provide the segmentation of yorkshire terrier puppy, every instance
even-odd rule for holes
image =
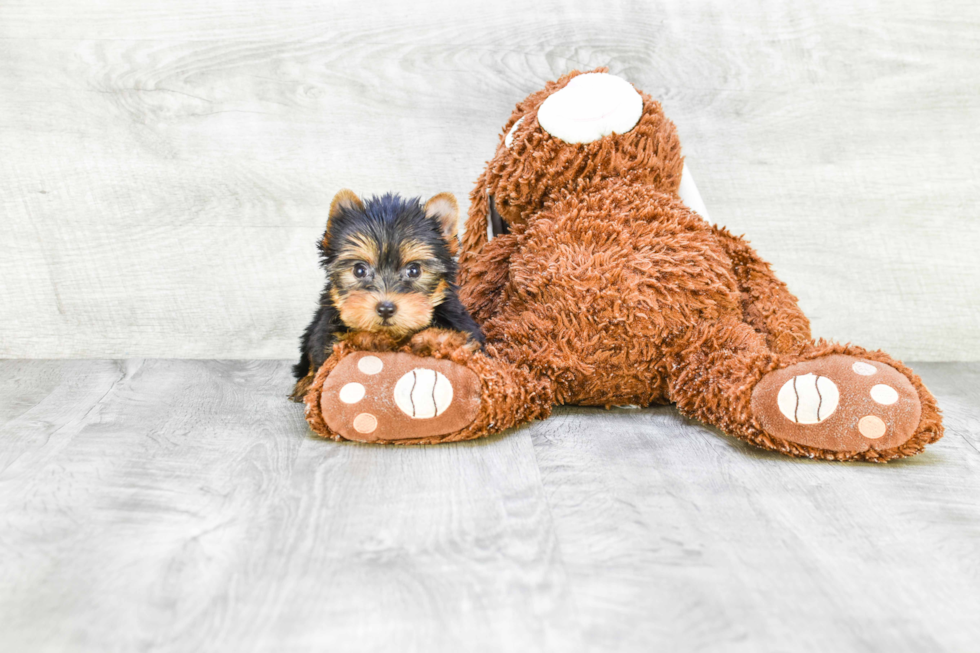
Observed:
[[[356,331],[383,332],[398,340],[430,326],[465,332],[482,347],[485,336],[458,298],[455,282],[456,266],[458,208],[455,198],[449,193],[437,194],[422,206],[420,198],[407,200],[391,193],[362,202],[351,190],[339,191],[331,203],[326,230],[319,244],[321,263],[328,277],[316,313],[302,336],[300,361],[292,369],[297,380],[291,399],[301,401],[319,368],[330,355],[337,338]]]

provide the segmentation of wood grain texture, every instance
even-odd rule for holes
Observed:
[[[244,651],[503,650],[509,637],[529,650],[563,650],[577,626],[528,432],[475,445],[408,449],[334,445],[311,436],[298,406],[286,401],[287,363],[134,361],[1,363],[3,400],[14,394],[21,409],[0,427],[3,455],[0,478],[0,651],[35,651]]]
[[[0,651],[272,651],[758,651],[968,651],[980,636],[980,375],[978,364],[922,364],[918,367],[946,410],[947,438],[916,458],[883,466],[802,461],[756,450],[680,417],[670,408],[623,410],[560,409],[553,418],[486,441],[413,448],[336,443],[312,438],[298,406],[286,401],[290,367],[285,361],[1,361],[0,380]]]
[[[291,357],[322,285],[313,250],[331,195],[345,185],[366,194],[391,190],[424,197],[448,189],[464,200],[515,101],[568,70],[606,65],[662,100],[681,133],[690,166],[714,220],[748,235],[798,295],[818,335],[887,349],[899,357],[929,360],[980,360],[980,270],[974,258],[979,246],[980,67],[976,66],[980,5],[974,2],[820,2],[739,4],[677,0],[654,2],[424,3],[179,0],[160,5],[112,0],[91,7],[63,1],[8,0],[0,5],[0,357]]]

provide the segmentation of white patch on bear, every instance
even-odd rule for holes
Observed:
[[[546,98],[539,108],[537,116],[539,124],[546,132],[568,143],[590,143],[613,133],[622,134],[628,132],[637,124],[642,114],[643,106],[642,97],[628,81],[607,73],[588,73],[574,77],[565,87]]]
[[[523,116],[517,120],[508,132],[505,137],[505,141],[504,142],[506,147],[510,148],[513,142],[513,138],[514,134],[524,120],[524,116]]]
[[[839,391],[837,387],[829,378],[810,373],[805,375],[797,376],[787,381],[780,390],[777,396],[777,405],[781,413],[789,420],[801,424],[815,424],[823,421],[834,413],[839,403]]]
[[[678,195],[684,204],[707,221],[711,221],[706,207],[693,178],[685,162],[683,167],[681,180],[678,191]]]
[[[489,204],[491,201],[491,195],[489,190],[487,190],[487,199],[488,207],[486,221],[487,242],[493,241],[494,236],[493,227],[489,211]]]
[[[422,368],[416,368],[402,376],[396,384],[393,392],[396,405],[408,416],[418,419],[430,419],[442,414],[451,404],[453,396],[453,386],[444,375],[433,370]]]

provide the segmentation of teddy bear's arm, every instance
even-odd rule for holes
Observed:
[[[497,237],[482,246],[479,257],[467,255],[470,251],[464,242],[464,254],[460,259],[459,288],[459,299],[478,323],[483,324],[493,317],[497,312],[503,288],[509,278],[510,260],[516,246],[516,237],[510,233]]]
[[[723,227],[713,226],[713,232],[732,262],[734,271],[742,294],[743,316],[746,322],[765,337],[770,349],[777,353],[796,353],[812,342],[809,320],[798,306],[798,301],[783,282],[776,277],[771,268],[743,238],[735,236]]]
[[[351,334],[336,345],[331,356],[319,370],[305,397],[307,421],[315,432],[326,438],[401,444],[428,444],[472,439],[499,432],[528,421],[547,417],[554,402],[550,381],[492,355],[485,355],[464,332],[429,327],[416,334],[407,342],[397,342],[385,334],[362,332]]]

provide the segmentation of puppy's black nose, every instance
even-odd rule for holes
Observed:
[[[379,302],[376,308],[378,315],[384,319],[390,318],[396,313],[397,307],[393,302],[389,301]]]

